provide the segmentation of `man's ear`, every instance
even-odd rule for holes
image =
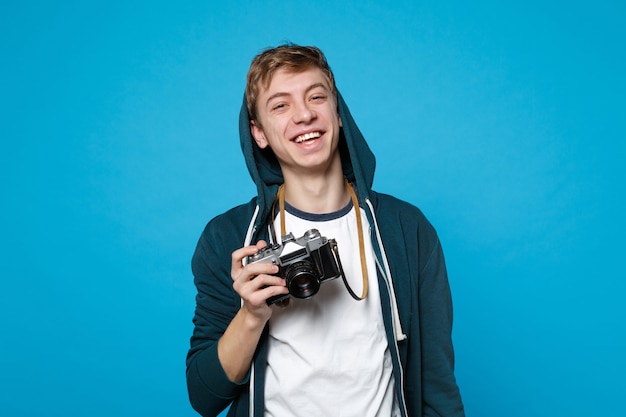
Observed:
[[[250,122],[250,127],[251,133],[256,143],[261,149],[265,149],[269,144],[261,127],[256,121],[252,120]]]

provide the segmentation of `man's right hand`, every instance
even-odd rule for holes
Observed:
[[[256,244],[244,247],[237,250],[232,253],[232,257],[231,276],[233,280],[233,288],[243,300],[243,308],[255,318],[264,324],[271,316],[271,309],[267,303],[267,299],[273,296],[288,293],[285,283],[285,280],[275,275],[278,273],[278,266],[271,263],[252,263],[244,266],[243,262],[245,258],[254,254],[267,246],[266,242],[262,240]]]
[[[247,246],[232,252],[232,259],[231,274],[234,289],[243,301],[241,308],[235,316],[218,342],[218,356],[224,370],[231,381],[238,382],[242,381],[250,367],[254,353],[265,325],[271,316],[273,310],[267,303],[267,299],[273,296],[288,293],[285,280],[275,275],[278,271],[278,266],[270,263],[252,263],[244,266],[243,261],[246,257],[254,254],[266,246],[266,241],[260,241],[255,245]]]

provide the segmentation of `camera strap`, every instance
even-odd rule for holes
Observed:
[[[341,275],[347,290],[354,299],[359,301],[367,298],[368,288],[368,273],[366,260],[364,239],[361,214],[357,196],[352,186],[348,180],[344,178],[346,187],[350,194],[355,211],[359,244],[360,260],[363,283],[363,287],[361,296],[356,295],[350,286],[342,270]],[[274,216],[276,203],[278,203],[281,229],[281,236],[287,235],[285,223],[285,210],[284,183],[279,188],[274,202],[271,209],[272,216]],[[269,224],[272,235],[273,243],[277,243],[273,221],[270,221]],[[333,248],[333,252],[337,258],[341,267],[338,255],[336,244]]]

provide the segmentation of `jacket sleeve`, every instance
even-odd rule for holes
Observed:
[[[240,307],[240,299],[232,288],[232,280],[230,276],[231,253],[237,247],[229,247],[228,242],[232,240],[232,230],[214,219],[207,226],[199,240],[192,259],[192,269],[194,277],[194,283],[197,289],[195,314],[193,320],[194,328],[186,363],[186,372],[188,392],[191,405],[202,416],[216,416],[222,411],[235,399],[246,384],[246,380],[239,384],[230,382],[223,369],[217,355],[217,342]],[[225,236],[225,229],[230,232],[231,236]],[[229,246],[237,246],[235,242]]]
[[[454,374],[454,355],[451,337],[452,325],[452,303],[444,257],[440,242],[433,230],[434,242],[426,247],[432,248],[422,264],[419,276],[418,295],[422,360],[422,408],[424,416],[455,417],[464,416],[464,411],[459,391]]]

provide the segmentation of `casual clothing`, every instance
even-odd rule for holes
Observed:
[[[375,162],[374,157],[352,118],[340,95],[338,105],[343,127],[339,141],[345,177],[355,185],[359,204],[370,227],[369,237],[377,272],[368,279],[377,283],[389,359],[392,365],[395,402],[402,416],[436,416],[455,417],[465,415],[453,372],[454,362],[451,338],[452,306],[443,253],[436,232],[419,209],[405,202],[372,190]],[[233,383],[227,377],[218,359],[217,342],[241,306],[241,300],[233,289],[230,274],[231,252],[261,239],[270,241],[268,227],[272,203],[283,180],[280,166],[273,155],[258,148],[250,135],[245,99],[240,116],[241,146],[252,178],[257,186],[257,197],[211,220],[200,237],[192,262],[192,267],[198,292],[193,334],[187,360],[187,380],[191,404],[202,416],[215,416],[231,403],[228,416],[262,416],[264,412],[269,354],[272,319],[260,340],[249,375],[242,383]],[[317,388],[303,385],[302,390]],[[357,303],[349,298],[346,302]]]
[[[391,360],[384,328],[377,279],[371,279],[368,295],[364,300],[356,301],[346,290],[343,279],[323,281],[318,294],[308,299],[291,298],[286,308],[275,306],[269,325],[269,340],[265,386],[265,400],[266,416],[307,416],[344,416],[385,417],[400,416],[398,409],[394,414],[394,385]],[[285,216],[286,230],[298,238],[311,229],[317,229],[322,235],[336,240],[342,266],[348,283],[356,294],[361,294],[363,284],[355,209],[351,203],[342,210],[324,215],[313,215],[296,210],[287,204]],[[369,276],[376,277],[376,269],[371,243],[366,240],[365,250]],[[281,255],[286,255],[302,247],[287,243]],[[275,230],[281,230],[279,216],[275,219]],[[369,226],[366,221],[362,226],[366,237]]]

